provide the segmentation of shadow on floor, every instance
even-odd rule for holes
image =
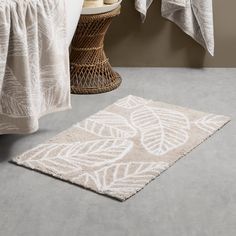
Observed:
[[[43,136],[44,133],[48,133],[50,131],[46,129],[42,129],[33,134],[24,135],[10,134],[4,135],[0,135],[0,163],[2,163],[8,161],[14,156],[19,154],[29,149],[29,145],[30,147],[32,144],[36,146],[38,144],[36,143],[39,137],[39,136]],[[20,145],[20,149],[16,150],[15,149],[13,153],[14,145],[19,142],[23,144]]]

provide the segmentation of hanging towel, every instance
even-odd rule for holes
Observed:
[[[148,8],[150,7],[153,1],[154,0],[136,0],[135,2],[135,6],[136,10],[140,12],[141,14],[142,21],[144,22],[145,20]]]
[[[199,43],[213,56],[214,54],[214,34],[213,19],[213,15],[212,0],[162,0],[162,16],[172,21],[180,27],[185,33],[189,35],[193,38]]]
[[[214,54],[214,34],[213,19],[213,15],[212,0],[162,0],[162,16],[170,20],[179,26],[185,33],[189,35],[200,44],[213,56]],[[147,9],[145,4],[149,0],[136,0],[136,6],[140,6],[136,9],[142,14],[142,19],[144,19],[146,15]]]
[[[49,113],[64,110],[70,108],[70,89],[68,49],[66,43],[66,33],[65,0],[0,0],[0,134],[15,133],[32,133],[39,129],[38,119],[42,116]]]

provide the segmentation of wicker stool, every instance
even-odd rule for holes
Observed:
[[[75,35],[72,42],[70,61],[71,83],[71,92],[74,94],[93,94],[107,92],[112,90],[118,87],[121,83],[121,78],[119,74],[113,71],[110,64],[108,59],[105,54],[104,49],[104,38],[107,31],[114,17],[120,14],[120,7],[112,11],[102,14],[90,15],[82,15],[79,22]]]

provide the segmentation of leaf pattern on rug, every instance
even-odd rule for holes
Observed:
[[[109,138],[130,138],[136,135],[136,131],[128,122],[124,117],[115,113],[110,112],[106,111],[102,111],[77,124],[75,127],[83,129],[86,131],[97,135],[97,136]]]
[[[227,117],[219,115],[209,114],[193,122],[198,128],[205,132],[210,134],[217,130],[218,129],[223,125],[225,124],[228,119]]]
[[[90,141],[82,143],[77,151],[78,152],[77,156],[74,157],[70,155],[69,160],[77,162],[88,167],[98,167],[102,165],[106,165],[113,162],[121,159],[131,150],[133,146],[133,142],[129,140],[120,140],[106,139],[104,140],[100,140]]]
[[[141,136],[141,142],[145,149],[150,153],[158,156],[163,155],[174,149],[179,147],[186,143],[189,138],[188,131],[190,128],[190,124],[188,119],[183,113],[172,110],[157,107],[145,106],[131,113],[131,120],[133,125],[139,129]]]
[[[59,144],[49,143],[47,144],[43,144],[36,147],[22,154],[21,158],[16,158],[17,162],[17,164],[21,164],[32,169],[41,170],[45,169],[52,173],[66,174],[76,170],[81,170],[81,166],[77,163],[71,162],[67,159],[67,155],[74,152],[72,152],[72,148],[75,148],[80,145],[80,143],[68,144]]]
[[[85,187],[92,186],[96,187],[96,189],[98,185],[99,187],[99,183],[96,177],[91,173],[92,174],[88,173],[84,172],[86,173],[75,175],[72,176],[71,179],[73,183],[76,183]]]
[[[102,165],[105,165],[123,158],[131,149],[133,145],[132,141],[126,140],[118,140],[107,139],[103,140],[96,140],[84,142],[66,143],[61,144],[59,143],[53,143],[43,144],[22,155],[17,161],[30,167],[37,165],[39,166],[42,165],[49,168],[59,169],[65,167],[71,171],[79,167],[85,166],[91,168],[98,167]]]
[[[117,101],[115,104],[117,106],[127,109],[133,109],[139,107],[139,106],[147,104],[150,101],[139,97],[138,97],[131,95],[130,95],[126,97]]]
[[[131,162],[127,163],[123,163],[113,164],[109,166],[103,168],[95,172],[97,180],[96,181],[98,190],[103,193],[108,193],[115,196],[117,195],[121,195],[125,198],[135,193],[142,188],[149,182],[163,171],[169,167],[169,164],[165,162]]]
[[[142,105],[132,109],[121,108],[115,104],[77,124],[41,145],[21,155],[12,161],[18,164],[45,173],[108,196],[113,197],[122,201],[130,197],[140,190],[153,179],[182,157],[209,137],[217,130],[230,120],[228,117],[220,116],[208,115],[204,113],[167,104],[158,102],[151,102],[147,100],[148,104]],[[46,79],[45,86],[48,84]]]

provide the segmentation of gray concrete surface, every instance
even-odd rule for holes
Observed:
[[[236,236],[236,230],[236,104],[236,69],[206,69],[202,70],[188,69],[153,69],[117,68],[123,78],[123,85],[117,90],[106,94],[87,96],[72,96],[73,110],[50,115],[41,119],[41,128],[39,132],[28,136],[12,135],[6,135],[0,136],[0,236],[160,236]],[[100,110],[128,94],[132,94],[209,112],[231,116],[233,121],[177,163],[136,195],[127,201],[122,203],[75,186],[15,165],[8,163],[11,158],[39,144],[75,123]]]

